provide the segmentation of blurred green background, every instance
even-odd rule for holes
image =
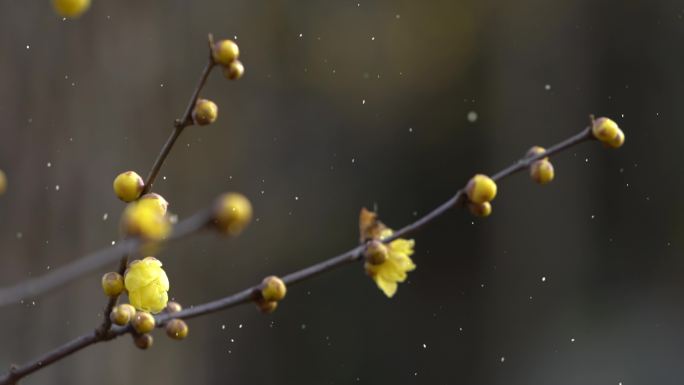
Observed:
[[[293,287],[275,315],[263,316],[249,305],[189,321],[190,337],[180,344],[157,332],[153,349],[139,352],[127,337],[82,351],[26,379],[25,384],[220,383],[247,384],[680,384],[684,373],[684,262],[681,257],[684,226],[681,165],[684,158],[681,106],[684,26],[682,2],[667,0],[642,1],[538,0],[508,1],[276,1],[96,1],[81,19],[64,21],[54,14],[48,1],[0,1],[0,166],[9,176],[9,191],[0,198],[0,286],[7,286],[65,264],[118,238],[118,221],[123,205],[112,193],[111,182],[118,173],[130,169],[145,175],[188,99],[206,59],[206,34],[237,39],[247,71],[243,79],[234,83],[213,72],[203,95],[220,105],[217,123],[185,131],[155,186],[182,220],[225,191],[243,191],[255,205],[255,221],[242,237],[230,240],[207,232],[168,248],[159,255],[171,280],[171,295],[186,306],[228,295],[273,274],[281,275],[345,251],[356,243],[358,210],[377,204],[383,221],[396,229],[447,199],[476,172],[494,173],[522,155],[532,145],[550,145],[583,129],[590,113],[613,117],[627,134],[626,146],[613,151],[588,142],[554,158],[557,181],[540,188],[523,173],[500,184],[493,215],[482,221],[456,209],[417,234],[416,270],[391,301],[384,297],[357,263]],[[0,366],[21,363],[98,325],[104,301],[98,280],[113,265],[45,295],[0,309]]]

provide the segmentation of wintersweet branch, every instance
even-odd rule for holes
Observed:
[[[22,378],[93,344],[111,340],[125,334],[137,334],[130,324],[126,326],[116,326],[104,332],[94,331],[81,336],[21,366],[12,366],[6,375],[0,379],[0,385],[15,384]],[[258,300],[262,289],[262,284],[257,284],[232,295],[170,314],[165,312],[155,317],[156,327],[163,327],[172,319],[190,319]],[[366,245],[360,245],[334,257],[286,275],[281,279],[285,284],[290,285],[312,278],[323,273],[353,262],[362,260]],[[594,138],[591,127],[587,127],[577,134],[549,148],[548,150],[527,156],[493,175],[491,179],[498,181],[518,172],[528,169],[535,162],[578,144]],[[424,216],[398,230],[391,236],[381,241],[387,243],[398,238],[412,234],[454,207],[461,206],[466,202],[466,188],[461,188],[451,198]],[[209,212],[194,217],[184,226],[178,225],[175,235],[179,226],[185,235],[199,224],[207,224]],[[123,251],[123,247],[119,245],[91,256],[87,260],[111,260],[116,251]],[[75,277],[83,272],[83,266],[76,269],[70,269],[68,274],[63,273],[59,276]],[[4,298],[9,298],[6,293],[0,292],[0,304]],[[42,283],[41,287],[45,287],[47,283]],[[21,291],[15,290],[14,295]]]
[[[168,139],[164,144],[150,170],[140,195],[144,195],[150,192],[158,174],[176,142],[185,128],[189,126],[193,125],[192,113],[201,92],[207,81],[208,77],[215,65],[212,53],[212,49],[214,42],[212,34],[208,34],[208,41],[209,46],[207,63],[202,72],[199,80],[191,96],[183,116],[174,122],[174,127]],[[109,315],[118,302],[119,296],[115,295],[108,298],[108,300],[103,312],[103,321],[96,333],[101,334],[105,333],[111,328],[112,324]],[[127,267],[129,258],[128,252],[121,257],[117,273],[123,277]]]

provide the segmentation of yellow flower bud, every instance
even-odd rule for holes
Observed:
[[[554,179],[554,168],[551,162],[547,160],[540,160],[533,163],[530,167],[530,177],[536,182],[540,184],[546,184],[550,182]]]
[[[82,14],[89,8],[91,0],[53,0],[52,2],[55,12],[59,15],[63,17],[72,18],[77,18]]]
[[[131,202],[138,199],[144,188],[144,181],[135,171],[128,171],[118,175],[113,182],[113,188],[115,193],[118,198],[125,202]]]
[[[601,117],[593,121],[592,128],[592,132],[595,138],[601,141],[601,142],[608,143],[613,140],[618,136],[621,131],[616,122],[610,119],[605,117]]]
[[[273,313],[276,309],[278,305],[278,301],[257,301],[256,304],[258,310],[265,314]]]
[[[224,75],[227,79],[234,80],[238,80],[243,76],[244,72],[244,66],[239,60],[235,60],[225,67],[223,71]]]
[[[167,313],[176,313],[181,311],[182,310],[182,306],[177,302],[173,301],[171,301],[167,303],[166,309],[165,309]]]
[[[168,207],[168,203],[166,199],[165,199],[160,195],[156,193],[149,193],[144,195],[139,199],[139,203],[144,204],[148,204],[159,212],[160,215],[166,215]]]
[[[218,198],[214,210],[214,222],[220,231],[228,235],[235,236],[240,234],[249,223],[252,217],[252,207],[250,202],[244,195],[237,193],[226,193]]]
[[[470,202],[479,203],[489,202],[494,199],[497,193],[497,185],[492,179],[485,175],[481,174],[478,174],[471,178],[466,187],[466,192]]]
[[[160,241],[167,237],[171,230],[171,225],[167,217],[162,215],[158,207],[148,202],[131,202],[124,211],[121,221],[121,228],[123,233],[129,236],[138,236],[145,240],[152,241]]]
[[[1,170],[0,171],[0,195],[1,195],[6,191],[7,187],[7,178],[5,173]]]
[[[136,332],[140,334],[150,333],[155,327],[155,319],[150,313],[142,311],[138,311],[135,315],[131,321],[131,323]]]
[[[181,340],[187,337],[189,330],[187,324],[183,320],[179,319],[172,319],[167,323],[166,328],[166,332],[169,337],[177,340]]]
[[[104,274],[101,280],[102,287],[106,296],[115,297],[121,294],[124,289],[124,284],[123,277],[119,273],[115,272],[109,272]]]
[[[199,125],[207,125],[212,123],[217,120],[218,114],[218,109],[217,105],[213,102],[209,100],[205,99],[199,99],[196,103],[195,107],[192,114],[194,122]]]
[[[129,304],[122,304],[113,308],[110,314],[110,320],[115,324],[121,326],[127,325],[134,317],[136,312],[134,307]]]
[[[383,263],[387,260],[388,256],[388,252],[387,247],[384,243],[378,240],[371,240],[366,246],[364,253],[365,260],[369,263],[373,265],[379,265]]]
[[[482,217],[487,217],[491,214],[492,210],[492,206],[491,206],[490,202],[484,202],[480,204],[472,202],[468,202],[468,208],[471,214],[475,216]]]
[[[220,40],[213,45],[212,52],[212,56],[215,63],[225,66],[228,66],[239,57],[239,48],[237,44],[231,40]]]
[[[531,157],[545,152],[547,150],[546,149],[540,146],[534,146],[530,148],[526,154],[526,157]],[[543,160],[548,160],[548,157],[544,157]]]
[[[142,260],[136,260],[131,262],[128,269],[125,274],[125,286],[128,292],[129,299],[131,303],[135,308],[146,312],[157,313],[163,310],[167,305],[168,299],[169,281],[160,261],[152,257],[148,257]]]
[[[625,139],[624,133],[620,130],[614,138],[608,142],[606,142],[606,145],[612,148],[617,148],[621,147],[624,143]]]
[[[134,339],[134,344],[139,348],[143,350],[149,349],[153,344],[153,337],[149,334],[141,334],[143,335],[138,335],[133,337]]]
[[[285,283],[277,276],[268,276],[262,281],[261,290],[261,296],[263,300],[267,302],[272,301],[280,301],[285,297],[287,290]]]

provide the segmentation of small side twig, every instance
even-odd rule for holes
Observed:
[[[208,38],[209,46],[209,56],[208,61],[203,70],[199,80],[192,94],[184,113],[181,118],[175,120],[173,129],[169,137],[163,146],[152,166],[145,182],[142,193],[143,195],[151,191],[153,185],[163,165],[171,150],[185,128],[189,126],[193,125],[192,113],[201,91],[205,85],[208,77],[215,65],[214,61],[211,54],[211,47],[213,44],[213,37],[210,33]]]

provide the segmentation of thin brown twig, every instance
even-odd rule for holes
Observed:
[[[215,63],[212,57],[211,50],[213,43],[213,37],[210,33],[208,37],[209,47],[209,58],[202,72],[199,80],[186,107],[185,111],[181,118],[176,119],[172,132],[162,148],[149,172],[141,196],[151,191],[153,185],[163,165],[171,150],[185,128],[194,124],[192,113],[201,91],[205,85],[211,70],[215,67]]]
[[[16,384],[18,380],[32,373],[66,357],[92,344],[113,339],[119,336],[132,332],[132,327],[128,325],[123,327],[114,327],[104,334],[92,333],[81,336],[39,357],[20,367],[13,367],[4,377],[0,378],[0,385]],[[155,316],[157,327],[162,327],[172,318],[190,319],[247,303],[257,298],[260,285],[255,285],[231,295],[217,300],[194,306],[172,314],[165,313]],[[361,259],[365,247],[361,245],[331,258],[286,275],[281,279],[288,285],[292,285],[314,277],[323,273]],[[534,161],[550,156],[563,150],[593,138],[590,128],[586,128],[579,133],[551,147],[543,153],[523,158],[492,176],[494,180],[499,181],[515,173],[528,168]],[[396,231],[391,237],[385,238],[383,242],[389,242],[397,238],[412,234],[456,206],[460,206],[465,200],[465,189],[460,189],[448,200],[416,221]]]

